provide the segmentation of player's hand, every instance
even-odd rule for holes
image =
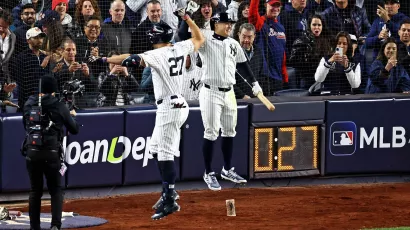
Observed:
[[[262,89],[257,81],[251,84],[253,85],[252,89],[253,93],[256,97],[259,93],[262,93],[263,95]]]
[[[107,59],[106,57],[92,56],[93,55],[89,56],[88,61],[87,59],[88,63],[94,63],[101,64],[101,65],[106,63]]]
[[[128,67],[139,67],[140,65],[140,60],[142,59],[138,57],[140,56],[133,54],[129,56],[121,62],[121,66]]]
[[[197,11],[200,7],[201,6],[194,1],[192,0],[191,1],[187,3],[187,7],[185,11],[186,11],[187,14],[191,15]]]
[[[175,106],[173,107],[176,108],[184,108],[186,107],[185,102],[184,100],[180,98],[175,98],[177,99],[172,99],[171,101],[171,105]]]
[[[247,95],[246,95],[242,98],[245,99],[251,99],[251,97]]]
[[[7,93],[9,93],[13,91],[16,86],[16,85],[15,83],[11,83],[9,84],[5,83],[3,87],[3,90]]]

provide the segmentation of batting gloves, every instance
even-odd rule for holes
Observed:
[[[95,63],[102,64],[106,63],[107,58],[105,57],[100,57],[92,56],[93,55],[89,56],[88,61],[87,59],[88,63]]]
[[[183,108],[187,107],[185,105],[185,100],[184,100],[180,98],[175,98],[177,99],[172,99],[171,101],[171,105],[175,106],[173,107],[176,108]]]
[[[184,21],[188,19],[195,12],[200,8],[200,5],[195,2],[191,0],[192,1],[188,2],[186,9],[182,8],[178,10],[174,14],[177,16],[181,17]]]
[[[190,0],[192,1],[188,2],[186,10],[186,14],[187,13],[191,15],[195,12],[200,8],[200,5],[196,3],[197,2]]]
[[[262,89],[257,81],[256,81],[252,83],[253,87],[252,88],[253,93],[256,97],[259,93],[262,93],[263,95]]]
[[[121,66],[130,67],[139,67],[140,65],[141,59],[138,55],[134,54],[132,54],[122,61]]]

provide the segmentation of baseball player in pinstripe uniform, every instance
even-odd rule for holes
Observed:
[[[187,56],[186,63],[186,68],[184,68],[183,73],[184,79],[183,88],[183,92],[182,94],[186,100],[198,100],[201,87],[202,87],[201,80],[203,74],[202,61],[198,51]]]
[[[201,80],[203,84],[199,96],[200,108],[205,130],[204,132],[203,151],[205,166],[205,172],[203,178],[211,190],[219,190],[221,189],[214,172],[211,167],[213,152],[214,142],[219,135],[220,128],[222,132],[222,149],[224,160],[224,165],[220,176],[235,183],[246,183],[247,181],[236,173],[231,164],[233,142],[233,138],[236,134],[235,130],[237,122],[237,106],[233,86],[235,83],[235,69],[241,69],[253,86],[252,90],[255,95],[263,91],[253,75],[242,48],[237,41],[229,37],[234,21],[230,19],[227,13],[221,13],[214,16],[211,20],[211,30],[202,30],[205,37],[205,44],[198,50],[203,57],[205,72]]]
[[[199,29],[186,13],[184,8],[179,11],[180,16],[185,20],[193,32],[194,36],[188,40],[176,43],[172,46],[171,42],[173,35],[172,27],[165,23],[154,24],[151,30],[147,32],[155,50],[148,51],[142,54],[127,54],[106,58],[98,58],[103,62],[118,64],[129,67],[136,67],[141,66],[151,67],[154,91],[157,107],[155,126],[150,143],[150,152],[158,162],[159,169],[163,183],[163,189],[159,205],[151,219],[160,219],[176,211],[179,211],[180,207],[176,202],[175,193],[175,187],[176,171],[175,169],[174,156],[179,156],[180,129],[182,125],[186,120],[188,116],[189,110],[187,103],[182,95],[183,71],[187,55],[198,50],[204,41],[203,35]]]

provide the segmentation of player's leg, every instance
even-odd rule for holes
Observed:
[[[160,167],[160,165],[158,161],[158,144],[161,140],[160,141],[161,137],[160,134],[161,134],[159,126],[164,118],[157,114],[154,128],[153,133],[151,136],[150,143],[150,152],[152,155],[157,165],[159,173],[160,173],[161,181],[163,181],[163,177],[162,173],[163,173]],[[152,209],[159,209],[157,208],[161,205],[162,199],[162,194],[159,199],[157,201],[152,207]],[[179,196],[175,190],[173,196],[175,200],[179,200]]]
[[[215,173],[211,168],[214,149],[214,145],[215,141],[219,135],[220,123],[220,115],[222,111],[223,101],[223,92],[214,91],[208,88],[202,87],[200,92],[199,99],[201,114],[205,131],[204,132],[204,138],[202,147],[205,167],[204,180],[208,186],[212,190],[220,190],[221,188],[217,180]]]
[[[158,163],[162,178],[162,186],[163,186],[161,203],[156,210],[155,214],[151,218],[155,220],[160,219],[174,212],[179,211],[180,207],[175,201],[175,191],[176,169],[174,159],[176,153],[175,146],[177,141],[179,147],[180,135],[180,127],[181,109],[165,109],[157,111],[157,117],[161,120],[157,124],[159,135],[159,139],[157,151]]]
[[[224,166],[221,173],[221,177],[236,183],[245,183],[248,182],[234,171],[234,167],[232,167],[231,163],[233,148],[233,139],[236,135],[237,115],[237,105],[233,89],[225,94],[225,104],[222,110],[221,119],[222,143],[222,149],[224,160]]]
[[[189,108],[188,106],[185,108],[181,108],[181,114],[178,126],[181,127],[185,122],[188,116],[189,112]],[[156,210],[160,205],[162,201],[162,195],[157,201],[152,207],[152,208]],[[174,144],[173,148],[178,154],[176,155],[179,155],[179,147],[180,141],[175,141]],[[157,155],[159,154],[155,154],[154,158],[156,162],[161,175],[161,180],[162,178],[162,171],[159,166],[160,166],[160,162],[159,164]],[[180,198],[179,194],[174,189],[173,197],[175,200],[179,200]],[[180,139],[181,132],[180,131],[175,135],[177,135],[175,139],[177,140],[181,140]]]

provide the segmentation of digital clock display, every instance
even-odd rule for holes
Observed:
[[[254,128],[254,157],[253,161],[254,165],[254,173],[263,172],[277,172],[298,171],[318,169],[319,126],[314,126],[282,127]]]

